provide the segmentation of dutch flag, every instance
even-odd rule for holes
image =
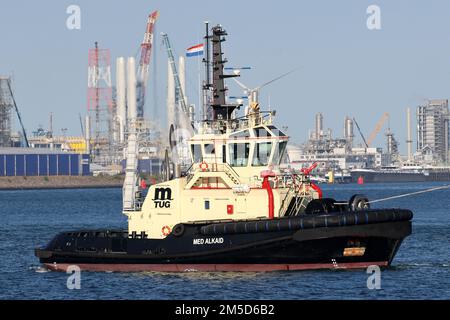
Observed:
[[[187,57],[192,57],[199,56],[203,55],[204,51],[204,44],[201,44],[194,46],[187,49],[186,54]]]

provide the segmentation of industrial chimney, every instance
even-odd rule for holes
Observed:
[[[315,129],[316,136],[316,140],[320,140],[320,139],[323,134],[323,117],[322,113],[318,113],[317,112],[315,121],[316,127],[316,131]]]
[[[411,161],[412,159],[412,138],[411,119],[411,111],[409,107],[407,109],[407,142],[406,140],[407,145],[407,149],[408,161]]]
[[[125,68],[125,60],[122,56],[116,59],[116,80],[117,110],[117,114],[116,116],[118,121],[119,131],[119,140],[122,144],[125,140],[125,130],[127,123],[126,95],[126,91]]]
[[[347,116],[344,121],[344,136],[349,146],[352,147],[354,135],[353,130],[354,130],[353,121],[350,117]]]

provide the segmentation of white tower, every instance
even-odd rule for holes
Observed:
[[[127,123],[126,95],[125,65],[125,60],[122,56],[116,59],[116,87],[117,111],[116,118],[118,123],[119,131],[119,142],[123,143],[125,139],[125,130]]]
[[[135,196],[137,189],[137,177],[138,151],[138,147],[136,127],[137,112],[136,101],[136,75],[135,60],[133,57],[129,57],[127,63],[127,92],[128,114],[128,127],[127,150],[125,174],[125,178],[123,188],[123,211],[135,211],[137,205]]]
[[[168,129],[170,129],[170,126],[175,124],[175,85],[174,78],[171,66],[169,60],[168,64],[167,87],[167,113]]]
[[[178,66],[180,82],[181,88],[187,105],[186,92],[186,78],[185,73],[186,75],[185,58],[182,56],[180,56],[179,59],[179,66]],[[182,99],[184,97],[178,97],[178,99]]]
[[[137,115],[136,98],[136,73],[135,60],[133,57],[129,57],[127,63],[127,98],[128,114],[129,124],[136,120]]]

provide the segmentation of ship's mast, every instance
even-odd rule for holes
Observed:
[[[204,60],[206,67],[206,81],[204,86],[205,94],[212,88],[213,97],[211,106],[213,110],[213,118],[209,119],[214,121],[221,120],[230,120],[233,112],[237,108],[241,106],[240,104],[227,104],[225,94],[227,90],[225,86],[224,79],[227,78],[237,77],[240,75],[224,75],[224,67],[227,60],[223,58],[222,47],[222,42],[225,42],[226,31],[219,25],[212,28],[212,35],[209,35],[208,24],[206,24],[207,29],[206,38],[206,57]],[[210,82],[211,77],[210,66],[209,43],[212,42],[212,85]],[[208,121],[207,117],[204,118]]]
[[[204,79],[202,90],[203,88],[203,120],[206,121],[208,120],[208,105],[209,91],[212,85],[210,83],[210,50],[209,44],[210,40],[209,31],[209,23],[207,20],[205,23],[206,32],[205,33],[205,43],[206,53],[204,59],[203,57],[203,61],[205,65],[205,81]]]

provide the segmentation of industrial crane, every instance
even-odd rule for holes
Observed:
[[[151,52],[153,44],[153,34],[154,26],[159,15],[159,11],[153,11],[149,16],[147,22],[146,31],[144,35],[144,39],[141,45],[141,51],[140,60],[138,68],[136,80],[137,110],[137,118],[143,118],[144,114],[145,96],[145,92],[147,85]]]
[[[389,117],[389,113],[385,112],[377,123],[375,128],[374,130],[369,137],[367,141],[367,144],[370,146],[375,139],[378,134],[381,130],[384,124]]]
[[[21,127],[26,148],[27,147],[29,147],[29,143],[24,125],[22,121],[21,115],[19,111],[18,107],[15,100],[11,86],[10,79],[7,79],[6,81],[10,95],[11,101],[12,99],[13,105],[15,110]]]
[[[182,169],[187,169],[190,165],[191,160],[190,159],[188,150],[189,150],[187,141],[194,134],[194,123],[190,120],[188,107],[185,94],[181,85],[171,45],[167,34],[162,33],[162,40],[167,49],[168,57],[174,81],[179,103],[181,110],[178,110],[176,119],[174,124],[171,124],[169,131],[169,142],[172,149],[177,152],[172,153],[173,163],[179,162],[184,168]]]
[[[188,108],[186,100],[186,97],[183,91],[177,70],[174,57],[173,52],[168,35],[162,32],[161,37],[162,35],[163,42],[166,47],[168,55],[170,66],[171,64],[172,73],[174,78],[175,84],[175,88],[178,94],[179,98],[180,105],[183,112],[187,115],[188,115]]]
[[[366,147],[367,148],[369,148],[376,137],[381,130],[384,124],[389,117],[389,113],[385,112],[377,123],[375,128],[367,140],[365,138],[355,118],[353,118],[353,120],[359,132]]]
[[[362,132],[358,123],[354,117],[353,120],[355,124],[362,139],[367,149],[369,146]]]

